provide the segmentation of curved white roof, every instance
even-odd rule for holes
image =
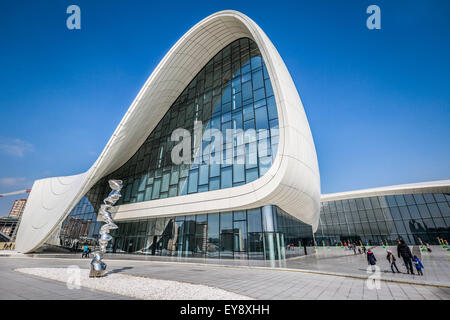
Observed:
[[[317,228],[319,217],[320,195],[320,178],[315,147],[307,119],[299,96],[289,73],[282,59],[269,39],[256,23],[240,12],[228,10],[216,13],[206,18],[190,29],[169,51],[150,76],[126,113],[98,159],[88,171],[77,176],[43,179],[35,182],[28,200],[18,233],[16,247],[20,252],[30,252],[42,245],[56,227],[60,224],[70,211],[98,180],[120,167],[135,153],[155,127],[179,95],[189,83],[215,54],[236,39],[247,37],[255,41],[265,62],[271,81],[276,101],[279,120],[279,143],[277,156],[272,166],[266,174],[253,182],[237,187],[150,201],[121,205],[116,208],[115,220],[138,218],[161,215],[178,215],[252,208],[268,205],[276,205],[292,215]]]
[[[429,193],[450,193],[450,180],[438,180],[440,181],[435,181],[415,183],[381,187],[351,191],[329,194],[325,194],[321,195],[321,200],[322,202],[347,199],[367,197],[376,196],[381,196],[397,194],[406,194]]]

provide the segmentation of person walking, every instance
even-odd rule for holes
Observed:
[[[408,275],[410,272],[413,276],[414,275],[411,258],[412,259],[413,257],[411,251],[409,247],[401,237],[398,241],[397,251],[399,259],[402,256]]]
[[[371,250],[370,248],[367,252],[367,256],[368,264],[372,266],[372,272],[375,272],[376,261],[377,261],[372,251]]]
[[[423,276],[423,274],[422,270],[424,267],[420,260],[419,259],[415,254],[413,258],[414,259],[412,259],[416,268],[418,274]]]
[[[431,247],[430,247],[429,243],[425,243],[425,244],[427,251],[431,253],[432,251]]]
[[[397,271],[397,273],[400,273],[396,265],[396,259],[391,250],[387,250],[387,260],[389,261],[392,272],[395,273],[394,268],[394,266]]]
[[[91,250],[89,246],[87,246],[86,255],[87,258],[91,258],[90,257]]]
[[[88,250],[88,246],[86,245],[84,245],[83,249],[82,258],[88,257],[87,256]]]
[[[357,254],[356,249],[356,244],[354,243],[353,242],[352,246],[354,254],[355,256]]]

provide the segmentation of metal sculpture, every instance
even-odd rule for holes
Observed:
[[[107,244],[113,238],[109,234],[110,230],[117,229],[118,227],[114,222],[109,211],[119,199],[121,197],[120,192],[123,186],[121,180],[109,180],[109,185],[112,190],[109,194],[108,197],[104,199],[104,204],[102,204],[99,210],[105,224],[101,227],[99,233],[101,238],[98,240],[100,248],[93,252],[94,256],[91,262],[91,268],[89,277],[103,277],[105,273],[106,269],[106,264],[102,261],[104,253],[106,252]]]

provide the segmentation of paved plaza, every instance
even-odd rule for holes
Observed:
[[[404,274],[393,275],[385,271],[388,267],[382,248],[375,248],[374,251],[381,267],[381,280],[379,289],[369,289],[366,283],[367,274],[366,270],[367,264],[363,255],[354,256],[350,255],[339,256],[320,254],[289,260],[285,268],[266,268],[260,267],[207,265],[199,263],[186,263],[163,261],[114,259],[113,255],[104,261],[108,264],[108,270],[114,273],[145,278],[177,281],[185,283],[205,285],[255,299],[323,299],[356,300],[366,299],[381,300],[450,300],[450,287],[448,283],[448,255],[424,258],[425,276],[421,278]],[[88,269],[90,259],[81,259],[79,255],[37,255],[30,257],[20,255],[0,256],[0,299],[130,299],[130,297],[97,290],[81,289],[69,290],[65,283],[21,273],[13,270],[20,268],[65,268],[76,265],[83,269]]]

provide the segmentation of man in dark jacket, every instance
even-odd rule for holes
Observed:
[[[409,247],[405,242],[403,239],[399,239],[397,249],[399,258],[402,257],[403,259],[408,273],[414,274],[413,270],[412,261],[411,259],[413,258],[412,254]]]

